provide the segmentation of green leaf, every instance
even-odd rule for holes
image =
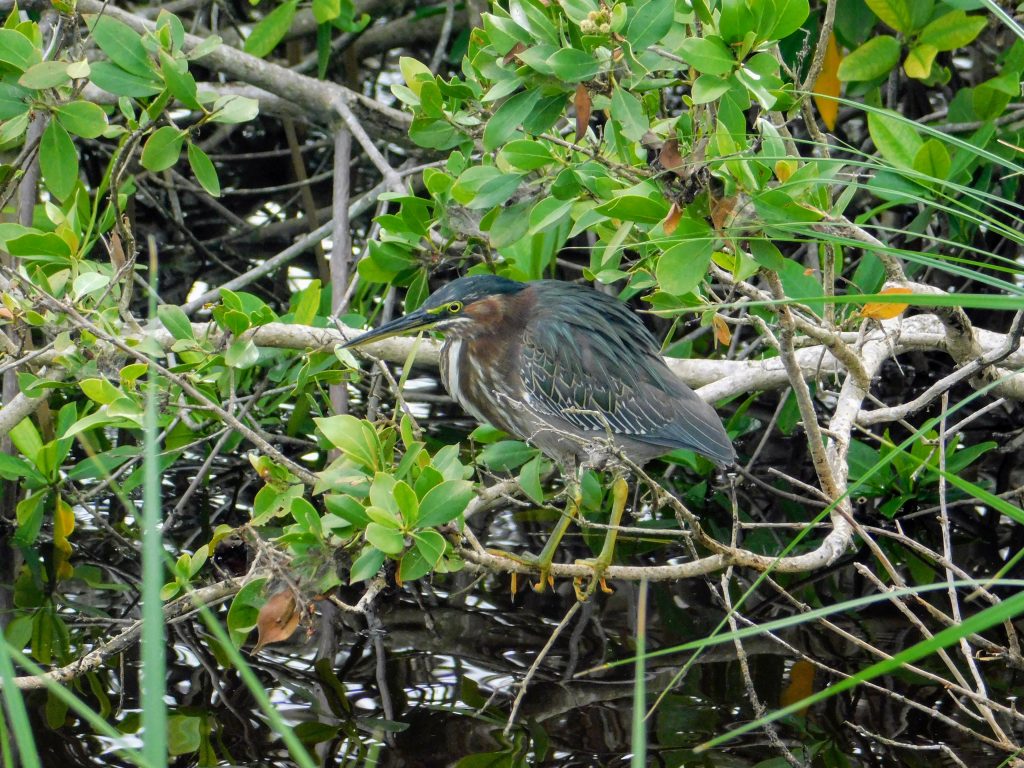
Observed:
[[[401,554],[405,549],[405,535],[400,531],[372,521],[366,528],[365,533],[366,540],[376,548],[387,554],[394,555]]]
[[[441,559],[444,553],[446,544],[443,536],[437,532],[432,530],[417,532],[414,536],[414,544],[417,551],[430,566],[432,570]]]
[[[539,89],[529,89],[516,94],[508,98],[496,111],[488,122],[483,135],[484,149],[493,150],[506,142],[515,132],[518,127],[529,114],[540,99],[541,94]]]
[[[20,138],[26,131],[28,124],[29,114],[26,107],[25,111],[10,118],[0,126],[0,144],[5,144]]]
[[[433,74],[426,65],[414,58],[410,57],[400,57],[399,62],[400,70],[407,87],[419,98],[424,82],[435,79]]]
[[[301,325],[311,325],[315,319],[321,305],[321,284],[319,279],[313,279],[307,287],[294,296],[294,310],[292,322]]]
[[[204,189],[212,196],[217,197],[221,194],[221,189],[218,174],[212,162],[204,151],[190,141],[187,146],[187,154],[189,163],[194,175]]]
[[[868,6],[880,20],[895,30],[906,34],[912,32],[914,28],[914,18],[907,0],[865,0]],[[909,0],[911,2],[916,0]]]
[[[663,198],[656,198],[632,194],[624,194],[614,198],[610,201],[595,207],[594,210],[610,218],[654,224],[663,220],[668,213],[669,205]]]
[[[546,145],[537,140],[529,139],[522,139],[510,142],[501,149],[499,157],[511,166],[524,171],[531,171],[552,163],[554,159]]]
[[[125,24],[107,15],[86,17],[92,23],[91,32],[94,41],[108,57],[115,64],[125,71],[146,79],[156,79],[156,70],[142,42],[141,36]],[[92,74],[95,78],[95,66]]]
[[[632,141],[640,141],[650,128],[650,124],[644,112],[641,102],[632,94],[617,86],[613,92],[611,102],[611,115],[620,122],[622,134]]]
[[[427,560],[417,548],[412,548],[402,558],[399,566],[398,575],[398,580],[401,582],[413,581],[424,576],[432,570],[434,564]]]
[[[338,17],[341,13],[341,0],[313,0],[312,7],[313,16],[320,25],[331,21]]]
[[[183,59],[176,59],[165,51],[161,49],[159,54],[161,63],[161,73],[168,89],[175,98],[188,108],[197,111],[204,111],[198,100],[196,83],[187,66],[187,62]]]
[[[968,16],[963,10],[954,10],[939,17],[924,27],[918,39],[918,43],[931,45],[939,51],[948,51],[963,47],[972,42],[986,26],[988,21],[987,17],[983,15]]]
[[[750,252],[754,260],[761,266],[774,271],[781,271],[785,265],[785,260],[780,250],[774,243],[769,240],[761,239],[753,239],[749,241]]]
[[[518,476],[518,481],[522,489],[533,502],[539,505],[544,504],[544,494],[542,485],[540,479],[540,472],[542,461],[542,457],[537,455],[523,466]]]
[[[691,96],[695,104],[702,104],[709,103],[716,100],[730,90],[732,86],[733,80],[711,75],[705,74],[699,76],[695,81],[692,90]]]
[[[933,63],[938,51],[934,46],[926,44],[919,44],[909,51],[904,61],[904,71],[909,77],[921,80],[927,79],[931,72]]]
[[[229,367],[242,370],[253,367],[258,361],[259,357],[259,349],[251,338],[235,340],[227,349],[224,356],[225,362]]]
[[[800,29],[810,13],[809,5],[807,0],[769,0],[762,4],[761,22],[758,26],[761,38],[765,40],[782,40]]]
[[[92,139],[101,135],[108,125],[107,117],[102,108],[95,103],[84,101],[74,101],[59,106],[54,110],[58,120],[69,132],[83,138]]]
[[[92,378],[81,381],[79,385],[83,393],[91,400],[102,405],[111,403],[124,396],[124,393],[104,378]]]
[[[110,277],[99,272],[83,272],[75,278],[72,284],[72,296],[75,301],[79,301],[84,297],[90,294],[107,288],[110,283]]]
[[[147,140],[142,151],[141,162],[144,168],[153,172],[159,172],[171,167],[177,162],[187,133],[172,126],[161,126]]]
[[[554,76],[566,83],[574,83],[593,79],[601,69],[601,64],[592,54],[575,48],[562,48],[548,58],[547,62]],[[541,92],[535,91],[539,99]]]
[[[0,477],[6,480],[11,481],[26,477],[42,478],[27,462],[22,459],[5,453],[0,453]]]
[[[291,27],[297,8],[297,0],[288,0],[273,11],[257,24],[245,41],[243,49],[246,53],[262,58],[271,52],[283,38]]]
[[[176,714],[168,717],[166,722],[167,732],[167,746],[169,754],[173,756],[191,754],[199,751],[200,745],[200,727],[201,721],[199,717]]]
[[[706,275],[712,252],[712,241],[708,239],[704,241],[696,240],[679,243],[665,250],[658,261],[655,274],[663,291],[676,296],[694,292]]]
[[[700,73],[715,75],[724,75],[730,73],[736,66],[737,62],[733,53],[718,36],[700,38],[694,37],[685,39],[679,49],[679,55],[689,64]]]
[[[372,546],[366,548],[356,560],[353,564],[350,573],[350,583],[357,583],[374,577],[380,570],[386,558],[385,553],[378,549]]]
[[[53,88],[67,84],[71,79],[67,72],[68,62],[56,61],[44,61],[30,67],[18,80],[19,84],[29,89],[42,89]]]
[[[363,427],[363,422],[355,417],[347,414],[341,414],[334,416],[313,419],[318,429],[328,442],[357,463],[369,469],[377,469],[377,457],[380,447],[379,442],[372,444],[368,433]]]
[[[413,488],[404,481],[398,481],[395,484],[392,492],[405,526],[409,528],[416,526],[419,514],[419,501]]]
[[[213,109],[214,114],[211,119],[213,122],[225,124],[236,124],[250,121],[258,115],[259,105],[257,99],[236,95],[222,96],[214,102]]]
[[[79,164],[74,145],[68,133],[58,121],[52,119],[43,134],[40,144],[39,161],[42,176],[48,190],[57,198],[62,201],[68,198],[74,189],[78,180]]]
[[[101,89],[115,95],[136,98],[144,98],[159,94],[163,89],[161,84],[152,76],[143,77],[127,71],[111,62],[102,61],[92,63],[90,81]]]
[[[951,159],[949,153],[943,144],[934,138],[928,138],[917,152],[913,160],[913,169],[938,181],[945,181],[948,177],[951,165]]]
[[[838,67],[837,74],[841,81],[858,81],[873,80],[887,75],[898,62],[900,53],[900,42],[895,38],[888,35],[881,35],[871,39],[845,57]]]
[[[176,340],[193,340],[195,339],[192,327],[187,315],[178,305],[160,305],[157,310],[157,316],[161,323],[171,334]]]
[[[504,203],[518,188],[522,178],[520,174],[512,173],[503,173],[493,166],[471,166],[459,176],[451,191],[452,198],[471,209],[489,208]]]
[[[8,64],[20,71],[25,71],[41,60],[41,53],[26,36],[13,29],[0,29],[0,62]]]
[[[868,116],[869,133],[876,147],[883,158],[896,167],[904,169],[913,169],[914,160],[923,143],[910,122],[894,113],[870,112]]]
[[[671,29],[673,22],[675,6],[675,0],[648,0],[631,14],[627,23],[625,35],[634,51],[640,52],[661,40]]]
[[[459,516],[464,510],[474,495],[472,483],[462,480],[448,480],[432,488],[420,501],[418,527],[423,528],[430,528],[446,524]]]

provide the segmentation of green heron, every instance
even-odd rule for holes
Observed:
[[[420,308],[349,341],[345,347],[354,347],[402,333],[433,329],[446,334],[440,357],[441,377],[450,396],[470,414],[534,445],[561,465],[568,483],[574,483],[573,513],[565,514],[537,560],[542,575],[538,588],[543,589],[557,545],[579,505],[576,467],[614,465],[618,452],[639,465],[680,447],[701,453],[721,466],[735,462],[734,448],[716,412],[670,371],[661,356],[659,345],[637,315],[622,303],[589,287],[551,279],[524,283],[488,274],[458,278],[431,294]],[[620,474],[612,486],[613,505],[609,532],[598,558],[589,561],[598,583],[612,559],[616,533],[627,501],[628,487]]]

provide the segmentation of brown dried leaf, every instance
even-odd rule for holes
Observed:
[[[116,271],[124,267],[126,261],[122,243],[119,235],[116,231],[112,231],[110,238],[110,246],[109,253],[111,262]]]
[[[526,50],[526,46],[522,42],[517,42],[513,47],[506,55],[503,60],[503,64],[508,65],[516,58],[518,54]]]
[[[682,210],[678,204],[673,202],[667,215],[663,222],[663,230],[666,235],[672,235],[677,227],[682,215]]]
[[[728,347],[731,342],[732,338],[731,330],[725,320],[720,315],[716,314],[712,317],[712,324],[716,340],[720,345]]]
[[[674,137],[669,139],[662,145],[659,156],[659,161],[662,167],[680,177],[685,178],[687,173],[683,170],[684,160],[679,151],[679,147],[678,140]]]
[[[711,213],[712,224],[716,231],[722,231],[733,213],[738,199],[734,196],[731,197],[715,199],[712,204]]]
[[[574,103],[576,118],[576,123],[575,142],[580,142],[585,135],[590,121],[592,106],[591,99],[589,93],[584,85],[581,83],[577,85],[574,98]]]
[[[895,303],[867,302],[862,308],[860,313],[862,317],[878,320],[892,319],[899,316],[908,308],[909,304]],[[882,290],[878,293],[887,295],[894,294],[912,294],[913,290],[903,287],[889,287]]]
[[[272,595],[259,611],[257,622],[258,640],[252,652],[254,654],[268,644],[282,642],[290,638],[297,628],[301,618],[301,611],[297,610],[295,595],[291,590],[286,589]]]

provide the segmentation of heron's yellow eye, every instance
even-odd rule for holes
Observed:
[[[463,307],[462,302],[457,301],[453,301],[446,306],[446,310],[451,314],[456,314],[462,311]]]

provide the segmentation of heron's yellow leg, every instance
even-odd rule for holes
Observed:
[[[574,580],[574,586],[577,597],[581,602],[587,600],[598,584],[605,593],[613,592],[605,582],[604,574],[613,559],[618,530],[623,516],[629,493],[628,485],[625,479],[619,476],[613,481],[612,492],[612,508],[609,521],[609,529],[600,552],[596,558],[579,559],[575,563],[590,566],[594,572],[590,583],[584,590],[581,577]]]
[[[536,556],[529,554],[514,554],[502,550],[488,549],[490,553],[511,559],[517,562],[535,566],[539,569],[539,581],[532,586],[536,592],[543,592],[546,586],[554,587],[554,579],[550,573],[550,568],[559,545],[570,524],[577,517],[579,508],[582,502],[582,497],[578,484],[569,488],[567,507],[547,541],[540,554]]]

